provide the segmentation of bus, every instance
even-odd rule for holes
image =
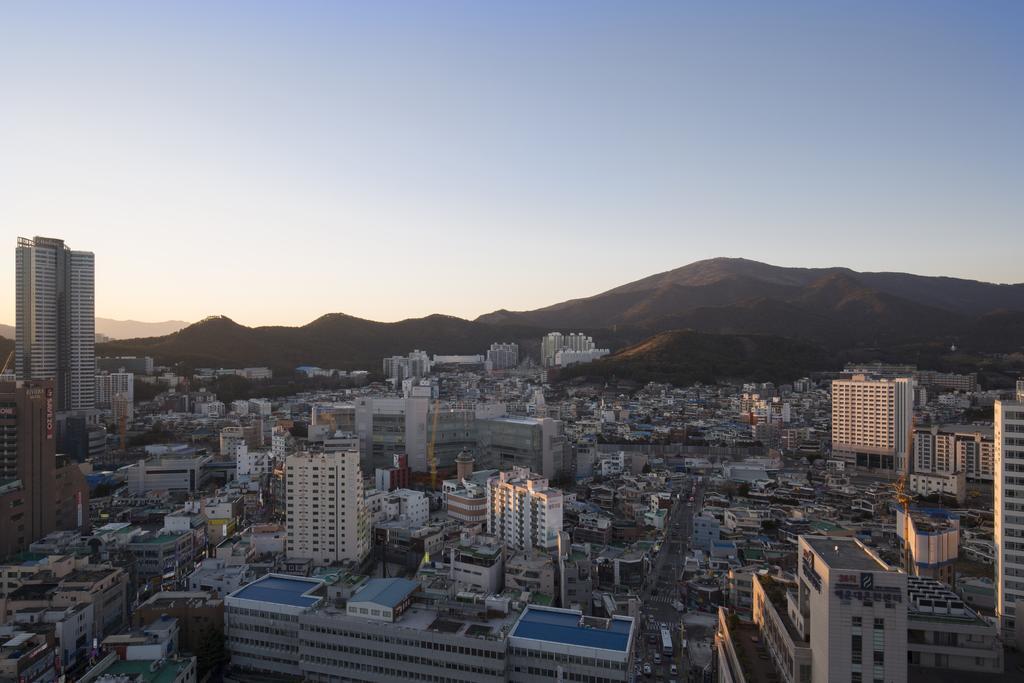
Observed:
[[[668,628],[662,627],[661,630],[662,654],[667,657],[671,657],[673,654],[673,643],[671,634]]]

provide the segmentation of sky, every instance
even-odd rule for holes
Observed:
[[[206,2],[164,3],[3,3],[0,7],[0,236],[11,250],[0,261],[0,282],[10,283],[0,322],[12,323],[15,237],[49,235],[96,254],[97,315],[119,319],[192,321],[219,313],[246,324],[302,324],[330,311],[388,321],[440,312],[469,318],[500,308],[524,310],[584,296],[707,257],[740,256],[785,266],[844,266],[1010,282],[1024,282],[1024,3],[1016,2],[426,2]]]

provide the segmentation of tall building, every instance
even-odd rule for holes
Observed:
[[[855,375],[848,379],[834,380],[832,384],[832,454],[850,465],[887,473],[902,473],[909,470],[912,447],[914,381],[908,377],[875,379],[863,375]]]
[[[513,467],[526,468],[551,479],[565,475],[568,446],[565,438],[563,421],[550,418],[514,417],[498,417],[476,420],[479,461],[486,468],[504,469]]]
[[[55,406],[58,411],[87,410],[95,407],[95,360],[94,255],[90,252],[72,251],[59,239],[37,237],[33,239],[18,238],[16,252],[16,308],[15,371],[18,379],[53,379]]]
[[[88,488],[79,467],[56,455],[54,389],[52,381],[28,381],[12,383],[0,383],[0,557],[26,549],[34,541],[58,529],[84,528],[88,526]]]
[[[996,610],[1005,639],[1019,646],[1024,640],[1024,621],[1017,613],[1016,606],[1024,601],[1024,386],[1018,381],[1016,401],[995,401],[994,413],[995,474],[994,481],[994,536],[996,567]]]
[[[562,530],[563,516],[563,494],[561,490],[550,488],[547,479],[524,468],[515,468],[510,471],[501,472],[489,480],[487,487],[487,531],[501,540],[507,548],[512,550],[553,549],[557,547],[559,534]]]
[[[564,334],[559,332],[551,332],[541,338],[541,356],[542,366],[546,368],[561,367],[578,363],[586,363],[611,353],[608,349],[597,349],[592,337],[579,333]]]
[[[506,343],[494,342],[491,346],[486,355],[486,362],[490,370],[500,370],[514,368],[518,365],[519,357],[518,345],[515,343]]]
[[[324,566],[346,561],[361,562],[369,553],[369,520],[366,508],[359,452],[357,448],[321,453],[302,452],[289,456],[286,461],[287,539],[287,554],[289,558],[310,558],[315,566]]]

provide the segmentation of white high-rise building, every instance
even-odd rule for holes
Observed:
[[[103,408],[110,408],[116,396],[123,395],[129,402],[133,401],[134,395],[134,374],[130,372],[103,372],[95,376],[96,387],[95,392],[95,399],[96,407]]]
[[[1016,401],[995,401],[994,414],[995,473],[994,480],[994,534],[997,588],[996,593],[996,611],[1004,637],[1008,643],[1024,644],[1024,621],[1016,607],[1024,602],[1024,386],[1018,383]]]
[[[286,461],[287,556],[291,558],[310,558],[315,566],[325,566],[345,561],[361,562],[368,555],[370,548],[370,528],[364,493],[362,472],[359,465],[360,456],[357,447],[352,449],[321,453],[302,452],[289,456]]]
[[[88,410],[95,408],[95,390],[96,360],[95,356],[94,255],[90,252],[72,251],[59,239],[36,237],[34,239],[18,238],[16,253],[16,315],[15,372],[18,379],[53,379],[55,383],[55,407],[57,411]]]
[[[487,533],[497,536],[510,550],[553,549],[558,545],[558,535],[563,525],[563,491],[548,487],[548,480],[522,467],[499,473],[488,481],[487,492]]]
[[[910,378],[872,379],[865,375],[855,375],[849,379],[832,381],[832,449],[834,457],[845,460],[849,465],[892,473],[908,472],[908,458],[912,457],[913,411],[914,380]]]

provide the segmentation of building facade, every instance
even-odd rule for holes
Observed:
[[[849,465],[882,472],[896,474],[909,470],[912,443],[914,383],[912,378],[874,379],[864,375],[854,375],[850,379],[834,380],[832,384],[832,456],[842,459]]]
[[[288,457],[286,464],[286,502],[287,554],[289,558],[310,558],[316,566],[325,566],[345,561],[362,562],[369,553],[370,529],[364,494],[362,472],[359,465],[359,450],[353,449],[328,453],[298,453]]]
[[[18,238],[16,253],[16,315],[15,372],[18,379],[49,379],[54,381],[54,400],[57,411],[88,410],[95,407],[95,360],[94,259],[92,252],[72,251],[59,239],[36,237],[34,239]]]
[[[994,490],[994,535],[996,570],[996,610],[1004,637],[1010,643],[1021,644],[1024,627],[1016,606],[1024,602],[1024,394],[1018,382],[1016,401],[996,401],[994,416],[995,469]]]

